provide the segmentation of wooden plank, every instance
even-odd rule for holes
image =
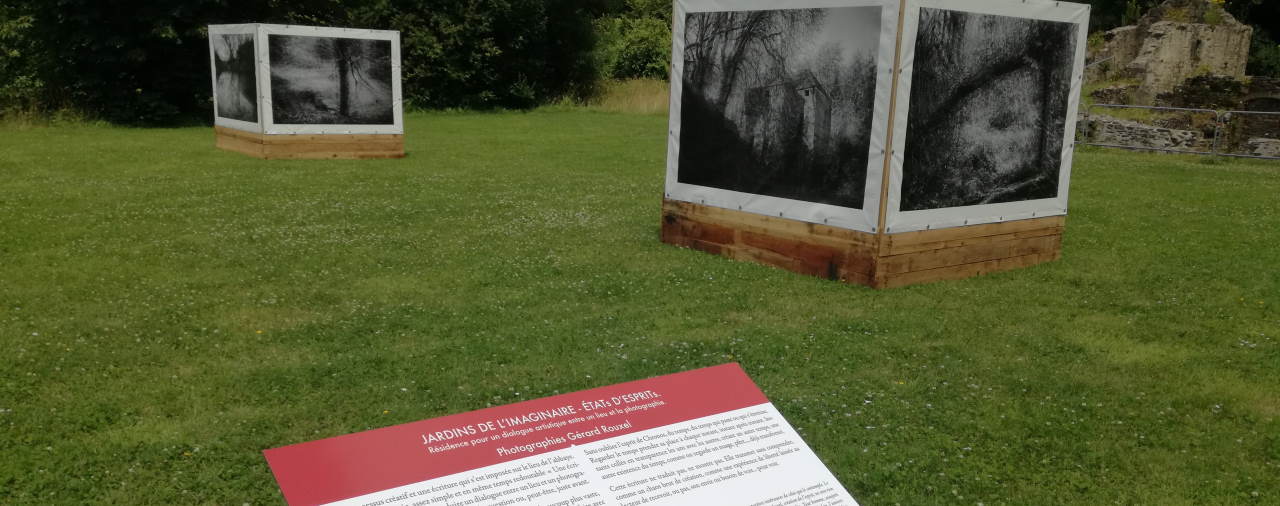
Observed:
[[[829,236],[815,234],[806,236],[802,235],[809,227],[784,226],[786,233],[760,226],[765,220],[734,216],[738,211],[722,214],[714,212],[693,212],[698,216],[688,216],[682,213],[686,208],[668,205],[663,213],[662,242],[678,246],[688,247],[734,259],[776,267],[803,274],[869,285],[873,271],[875,248],[861,242],[841,241]]]
[[[715,224],[698,222],[678,215],[666,214],[663,221],[663,234],[671,236],[705,241],[720,244],[732,244],[735,239],[735,230],[729,227]]]
[[[1060,249],[1061,237],[1057,235],[1045,236],[985,243],[885,257],[880,258],[877,270],[877,275],[892,275],[988,261],[1037,254],[1051,254]]]
[[[743,230],[773,235],[800,238],[826,244],[835,245],[860,244],[875,245],[875,235],[858,231],[782,218],[768,216],[736,210],[720,208],[687,202],[663,199],[663,212],[683,216],[698,222],[721,224]]]
[[[1046,228],[1005,234],[984,236],[914,244],[895,244],[887,242],[881,252],[881,256],[890,256],[927,251],[938,250],[988,243],[1053,235],[1060,235],[1065,231],[1063,227]]]
[[[215,136],[215,147],[229,151],[236,152],[259,158],[264,158],[262,145],[239,137],[229,136],[219,134]]]
[[[1065,227],[1066,216],[1047,217],[987,224],[890,234],[884,236],[891,249],[896,246],[936,242],[1013,233],[1042,229],[1060,227]]]
[[[791,239],[752,232],[741,232],[739,244],[745,249],[761,251],[792,260],[791,270],[834,280],[838,279],[848,255],[840,249],[806,242],[802,240]],[[868,251],[868,263],[870,255]]]
[[[873,279],[870,275],[860,272],[842,270],[839,275],[839,281],[847,283],[863,285],[870,287],[874,286]]]
[[[369,151],[367,152],[330,152],[308,153],[267,153],[264,158],[271,159],[378,159],[401,158],[406,156],[405,152],[397,151]]]
[[[395,134],[334,134],[268,135],[215,126],[215,130],[218,147],[247,154],[261,158],[274,159],[355,159],[398,158],[405,157],[403,135]]]
[[[403,142],[403,134],[266,134],[258,132],[252,132],[221,126],[214,126],[215,132],[220,134],[268,143],[302,143],[306,144],[317,143],[347,143],[371,141],[376,142]]]
[[[697,204],[663,200],[662,240],[668,244],[696,249],[729,258],[785,269],[797,273],[884,288],[949,279],[956,279],[1027,266],[1060,258],[1064,218],[1058,217],[884,236],[886,243],[877,242],[878,235]],[[906,238],[891,246],[887,241]]]
[[[892,288],[916,284],[948,280],[962,279],[991,273],[1028,267],[1049,261],[1054,258],[1054,254],[1033,254],[1027,255],[962,265],[898,274],[890,274],[877,279],[877,288]]]
[[[817,274],[811,270],[806,269],[804,265],[787,256],[760,249],[740,246],[728,246],[723,248],[722,255],[734,260],[747,261],[779,268],[804,275],[817,276]]]
[[[232,137],[254,142],[261,143],[262,139],[262,133],[248,132],[241,130],[220,126],[214,126],[215,133],[220,136]]]
[[[267,144],[301,144],[305,145],[324,144],[381,143],[392,143],[403,144],[403,135],[395,134],[327,134],[323,135],[315,134],[278,134],[276,135],[262,135],[263,142]]]
[[[698,250],[715,255],[722,255],[727,246],[722,244],[708,242],[686,237],[674,236],[667,236],[663,235],[663,242],[674,246]]]
[[[293,143],[286,144],[274,143],[263,144],[265,152],[272,154],[305,153],[321,153],[328,152],[332,153],[351,152],[382,152],[403,151],[403,144],[383,141],[363,143],[359,142],[351,143]]]
[[[841,270],[837,265],[834,271],[828,266],[819,266],[800,261],[792,257],[774,252],[746,246],[735,245],[722,247],[719,254],[736,261],[745,261],[782,269],[799,274],[871,286],[871,276],[858,272]]]

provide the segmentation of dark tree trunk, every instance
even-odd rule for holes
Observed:
[[[339,114],[345,117],[350,117],[350,95],[351,91],[350,86],[349,79],[351,72],[351,47],[352,39],[337,39],[335,43],[335,52],[337,55],[337,60],[339,87]]]
[[[730,96],[735,86],[739,72],[744,62],[746,52],[751,43],[763,38],[760,33],[762,26],[768,19],[770,12],[766,11],[749,13],[747,19],[738,36],[733,51],[729,57],[725,59],[725,66],[722,84],[715,104],[722,109],[726,107]]]

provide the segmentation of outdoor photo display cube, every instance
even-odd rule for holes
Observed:
[[[676,0],[674,21],[670,129],[662,231],[663,242],[879,288],[974,276],[1058,259],[1065,222],[1075,120],[1086,48],[1089,6],[1065,2],[1008,0],[801,0],[780,5],[770,0]]]
[[[217,147],[262,158],[395,158],[404,156],[399,33],[394,31],[252,24],[209,26],[209,37]]]

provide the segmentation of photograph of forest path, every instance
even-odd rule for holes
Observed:
[[[282,35],[269,35],[269,48],[271,63],[271,87],[273,122],[277,124],[304,124],[313,125],[336,124],[389,125],[394,123],[392,79],[391,43],[387,40],[378,40]]]
[[[226,34],[211,37],[215,74],[216,115],[220,117],[250,122],[258,122],[256,74],[254,51],[254,36],[250,34]]]
[[[842,8],[690,13],[685,24],[678,169],[679,182],[747,193],[856,208],[863,204],[876,79],[881,7]]]
[[[909,211],[1052,198],[1057,197],[1075,44],[1077,24],[937,9],[921,8],[916,42],[904,158],[901,211]]]

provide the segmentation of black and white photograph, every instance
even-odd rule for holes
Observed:
[[[689,13],[685,22],[677,181],[681,183],[857,209],[863,208],[877,77],[877,62],[881,29],[881,6]]]
[[[273,123],[301,125],[391,125],[394,121],[392,45],[388,40],[270,34],[268,38]]]
[[[258,122],[257,79],[255,60],[254,34],[212,34],[210,38],[212,48],[215,78],[216,116],[254,123]]]
[[[1072,23],[921,7],[915,44],[902,176],[900,211],[912,211],[1057,198],[1079,25]]]

